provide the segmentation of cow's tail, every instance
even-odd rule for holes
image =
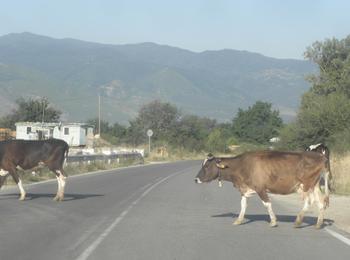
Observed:
[[[64,159],[64,165],[67,165],[68,156],[69,150],[69,146],[68,145],[65,147],[64,156],[65,154]]]
[[[329,187],[330,183],[330,178],[331,174],[330,169],[326,164],[325,170],[326,170],[324,174],[325,188],[324,206],[325,208],[329,207],[329,197],[330,191]]]
[[[329,179],[328,187],[330,192],[333,192],[334,190],[334,180],[333,175],[331,171],[330,164],[330,159],[328,158],[327,157],[326,168],[328,172],[328,181]]]

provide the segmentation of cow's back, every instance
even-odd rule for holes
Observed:
[[[240,156],[239,161],[236,165],[243,182],[251,188],[261,190],[266,189],[273,193],[284,194],[288,194],[294,192],[298,187],[300,183],[304,182],[306,178],[310,177],[310,172],[318,172],[323,166],[324,168],[325,159],[322,155],[310,152],[301,153],[291,152],[267,151],[259,151],[246,153]],[[317,180],[311,178],[313,183]]]
[[[64,155],[68,152],[68,145],[65,141],[57,139],[49,139],[47,140],[9,140],[0,142],[0,162],[4,167],[8,167],[13,165],[18,166],[24,169],[30,169],[36,166],[41,163],[48,163],[54,159],[57,161],[56,165],[62,164],[64,159]]]

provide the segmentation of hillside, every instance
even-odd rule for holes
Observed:
[[[97,115],[97,98],[99,91],[102,96],[102,113],[105,120],[126,122],[135,115],[142,104],[157,99],[174,103],[184,112],[206,116],[220,120],[231,120],[238,108],[245,108],[258,100],[268,101],[281,110],[281,115],[285,118],[291,117],[298,106],[301,94],[310,87],[303,77],[315,70],[314,66],[306,61],[270,58],[259,54],[233,50],[208,51],[197,53],[173,47],[148,43],[121,45],[111,45],[87,42],[71,39],[57,39],[26,33],[4,35],[0,37],[0,99],[4,105],[1,114],[7,113],[12,107],[14,100],[19,97],[28,97],[45,96],[58,108],[64,112],[64,119],[82,121]]]

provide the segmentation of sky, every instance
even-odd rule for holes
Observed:
[[[350,1],[346,0],[172,0],[99,0],[1,0],[0,19],[0,35],[12,33],[28,32],[58,38],[71,38],[101,43],[118,44],[153,42],[178,47],[197,52],[208,50],[233,49],[250,51],[277,58],[288,58],[303,59],[303,54],[307,47],[316,41],[321,41],[333,37],[341,39],[350,34]]]

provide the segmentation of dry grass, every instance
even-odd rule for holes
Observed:
[[[348,154],[336,155],[332,156],[331,161],[331,169],[333,176],[333,178],[332,183],[336,193],[339,194],[350,194],[350,153],[346,153]]]
[[[187,160],[191,159],[192,160],[201,160],[205,158],[206,154],[203,152],[191,152],[184,149],[177,148],[173,148],[167,149],[163,147],[155,147],[151,152],[145,159],[149,162],[160,161],[170,161]]]

